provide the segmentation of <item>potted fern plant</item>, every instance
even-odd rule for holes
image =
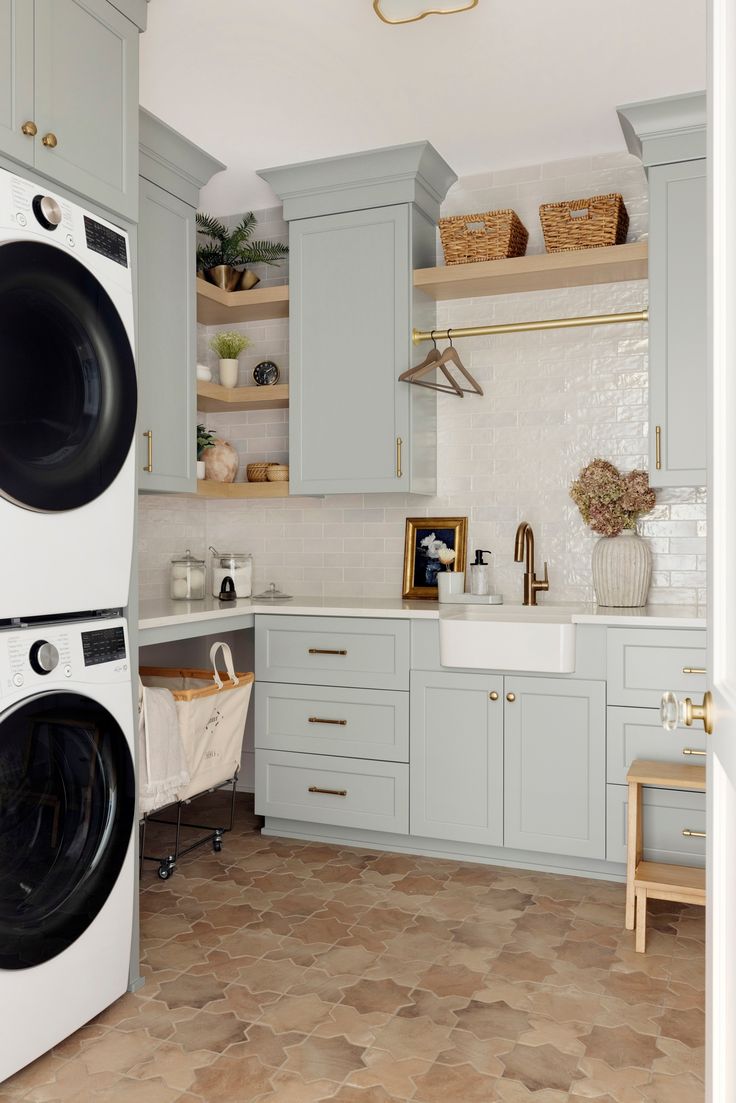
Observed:
[[[215,442],[215,435],[202,424],[197,424],[197,463],[196,467],[197,473],[197,479],[201,480],[205,478],[205,462],[203,457],[207,449],[212,448]]]
[[[249,269],[248,265],[259,264],[278,265],[280,260],[287,255],[289,247],[279,242],[251,240],[257,220],[253,212],[246,213],[234,229],[229,229],[221,220],[199,211],[196,215],[196,224],[200,242],[197,247],[197,269],[205,278],[225,290],[250,289],[259,282],[259,277]]]

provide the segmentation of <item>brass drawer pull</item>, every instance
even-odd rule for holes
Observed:
[[[153,471],[153,430],[148,430],[143,433],[143,436],[147,438],[147,463],[143,468],[144,471],[149,473]]]
[[[682,754],[688,756],[707,756],[707,750],[696,749],[688,747],[682,748]]]
[[[314,655],[333,655],[346,656],[348,652],[346,649],[331,649],[309,648],[307,653]]]
[[[661,455],[661,426],[657,425],[655,429],[655,465],[657,470],[660,470],[662,466]]]
[[[310,724],[321,724],[345,726],[347,725],[347,721],[343,719],[334,719],[311,716],[307,719]]]
[[[323,788],[315,786],[310,786],[307,791],[312,794],[318,794],[331,795],[341,797],[347,797],[347,789],[337,789]]]
[[[396,476],[400,479],[402,476],[402,449],[403,441],[401,437],[396,437]]]
[[[706,675],[706,669],[698,667],[682,667],[682,674],[693,675]]]
[[[682,830],[682,836],[690,838],[706,838],[706,832],[695,831],[687,828]]]

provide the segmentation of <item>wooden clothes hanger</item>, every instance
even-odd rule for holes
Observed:
[[[471,393],[483,395],[483,390],[471,374],[466,369],[452,343],[451,330],[447,331],[449,347],[440,354],[432,330],[431,337],[434,346],[420,364],[407,370],[399,376],[398,380],[463,397],[465,393]],[[439,369],[448,381],[449,386],[441,383],[423,381],[420,377],[435,369]],[[471,386],[462,388],[453,377],[448,367],[448,363],[453,364]]]
[[[484,393],[482,388],[465,367],[452,343],[451,334],[451,330],[448,328],[447,333],[449,343],[449,347],[442,353],[438,362],[438,367],[443,368],[449,362],[453,363],[465,379],[470,384],[470,388],[459,388],[465,393],[474,393],[482,396]]]

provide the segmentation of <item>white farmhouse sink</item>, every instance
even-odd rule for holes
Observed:
[[[576,627],[571,618],[582,608],[574,605],[525,607],[504,605],[495,607],[464,606],[440,608],[440,660],[443,666],[451,667],[556,673],[570,673],[575,671],[575,649]]]

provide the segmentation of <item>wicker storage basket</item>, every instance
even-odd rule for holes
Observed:
[[[528,239],[528,232],[514,211],[509,209],[481,213],[446,217],[440,219],[439,228],[446,265],[502,259],[524,255]]]
[[[267,481],[272,482],[281,482],[288,481],[289,477],[289,466],[287,465],[274,463],[270,465],[267,470]]]
[[[621,195],[616,193],[568,201],[540,205],[540,216],[547,253],[615,245],[626,242],[629,223],[629,217]]]
[[[248,464],[246,468],[247,482],[266,482],[268,468],[273,464],[266,462]]]

